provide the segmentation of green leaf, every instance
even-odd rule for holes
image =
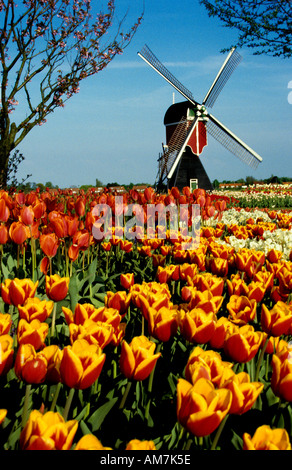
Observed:
[[[70,304],[72,312],[74,312],[76,305],[78,302],[78,291],[77,280],[77,276],[74,274],[70,279],[69,288]]]
[[[96,410],[91,416],[88,421],[88,423],[92,426],[92,430],[93,432],[97,431],[100,427],[102,423],[117,401],[119,397],[115,397],[107,402]]]
[[[236,450],[242,450],[243,444],[243,439],[232,430],[233,436],[231,439],[231,441],[234,446]]]
[[[83,420],[81,420],[80,423],[80,427],[84,435],[89,434],[91,434],[91,431]]]
[[[10,272],[6,265],[2,262],[1,265],[1,267],[4,279],[8,279],[9,277]]]

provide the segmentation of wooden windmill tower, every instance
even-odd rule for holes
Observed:
[[[207,143],[207,134],[211,135],[229,151],[250,166],[256,167],[263,159],[217,119],[207,111],[207,107],[212,108],[222,89],[242,58],[234,48],[229,53],[210,88],[201,104],[194,100],[192,93],[177,80],[156,57],[146,45],[138,55],[157,72],[185,98],[185,101],[170,106],[165,115],[164,122],[166,129],[166,143],[159,161],[159,168],[156,184],[158,191],[165,187],[170,188],[176,185],[180,190],[185,186],[190,186],[190,179],[197,179],[199,187],[207,190],[212,189],[212,185],[199,157]]]

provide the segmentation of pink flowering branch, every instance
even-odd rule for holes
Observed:
[[[59,107],[63,107],[66,101],[79,92],[80,82],[104,69],[116,55],[122,53],[133,37],[142,19],[142,14],[126,32],[123,32],[126,16],[114,27],[115,11],[115,0],[108,0],[105,11],[96,11],[98,1],[84,0],[21,0],[17,3],[13,0],[0,0],[0,60],[2,71],[1,82],[0,125],[0,176],[5,184],[5,174],[10,153],[25,137],[32,128],[45,122],[47,116]],[[26,117],[18,122],[11,122],[11,115],[19,101],[26,107]]]

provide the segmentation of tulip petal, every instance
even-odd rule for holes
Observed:
[[[60,371],[62,380],[68,387],[72,388],[76,388],[79,383],[83,373],[83,369],[81,361],[77,355],[68,347],[64,347],[63,355],[60,367]]]

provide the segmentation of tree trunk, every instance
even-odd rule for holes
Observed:
[[[0,189],[6,189],[8,180],[9,159],[12,151],[16,146],[15,143],[16,131],[16,127],[15,123],[12,123],[9,129],[2,130],[1,134],[0,147]]]

